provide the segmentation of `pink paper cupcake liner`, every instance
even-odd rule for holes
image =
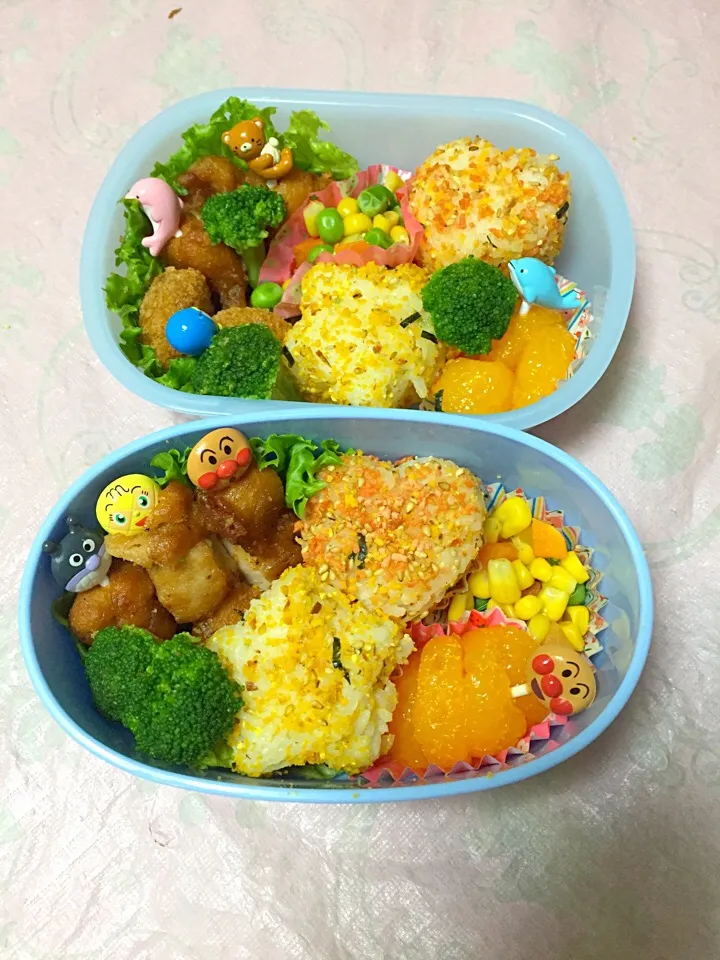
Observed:
[[[395,244],[386,250],[373,246],[362,252],[346,250],[334,254],[322,253],[315,262],[351,264],[359,267],[371,261],[389,267],[412,262],[417,255],[423,234],[423,228],[410,211],[407,199],[412,173],[384,164],[376,164],[346,180],[334,182],[322,190],[310,195],[325,205],[334,207],[345,197],[356,197],[367,187],[383,182],[389,170],[397,173],[406,184],[397,193],[406,230],[411,244]],[[284,318],[296,317],[300,312],[300,303],[302,278],[312,265],[306,263],[295,269],[293,247],[308,237],[303,214],[310,198],[285,223],[272,242],[259,276],[260,282],[274,282],[282,285],[289,281],[282,299],[273,312]]]
[[[376,786],[419,781],[434,782],[445,779],[452,780],[475,775],[481,770],[491,774],[530,760],[536,755],[556,749],[564,733],[569,718],[551,713],[543,722],[532,726],[516,745],[491,756],[476,758],[470,763],[459,762],[446,771],[434,764],[425,769],[414,770],[383,758],[362,774],[362,779]],[[549,523],[561,532],[570,550],[575,550],[591,576],[585,585],[589,595],[586,600],[590,615],[590,623],[586,637],[585,655],[593,658],[603,649],[597,635],[608,625],[598,611],[608,602],[598,589],[601,573],[591,566],[592,550],[579,544],[580,528],[565,524],[563,511],[548,508],[543,497],[528,497],[520,487],[508,492],[501,482],[486,485],[486,497],[489,512],[510,495],[522,497],[529,504],[533,517]],[[508,617],[498,608],[483,611],[471,610],[457,621],[447,622],[446,606],[437,619],[428,618],[422,623],[413,623],[410,627],[410,634],[417,648],[434,636],[454,634],[460,636],[470,629],[508,624],[527,631],[527,624],[523,621]],[[455,592],[464,592],[468,589],[466,576]]]

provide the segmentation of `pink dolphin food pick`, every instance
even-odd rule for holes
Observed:
[[[157,256],[168,241],[177,234],[180,221],[182,202],[170,186],[162,179],[150,177],[138,180],[127,193],[125,199],[134,199],[140,202],[153,227],[153,234],[143,239],[142,243],[153,256]]]

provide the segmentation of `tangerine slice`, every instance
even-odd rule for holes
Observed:
[[[427,768],[428,761],[416,737],[412,718],[412,714],[417,696],[417,685],[421,654],[417,649],[411,654],[407,664],[402,667],[402,674],[394,681],[398,696],[398,703],[387,731],[395,737],[388,758],[406,767],[416,770]]]
[[[516,380],[513,395],[513,408],[519,408],[529,405],[554,392],[560,380],[566,377],[575,349],[575,340],[564,326],[550,326],[536,334],[532,335],[522,353],[516,371]]]
[[[490,414],[505,412],[511,409],[515,379],[513,373],[502,363],[463,357],[448,361],[433,389],[434,395],[442,391],[442,411],[451,413]]]
[[[500,362],[515,372],[520,361],[523,351],[533,335],[540,334],[545,330],[551,327],[565,327],[565,318],[561,312],[537,306],[531,306],[527,313],[520,315],[519,310],[523,300],[519,300],[506,332],[500,340],[493,341],[492,349],[485,359]]]
[[[510,685],[524,684],[526,680],[527,666],[538,645],[526,630],[510,625],[498,625],[467,631],[462,637],[463,647],[467,644],[479,646],[484,643],[500,665],[504,665]],[[549,708],[531,693],[519,698],[514,698],[514,704],[524,715],[528,727],[541,722],[549,715]]]
[[[500,662],[491,644],[479,636],[483,630],[466,632],[463,641],[465,676],[465,701],[467,705],[467,744],[471,755],[477,758],[495,754],[502,750],[515,745],[526,732],[527,724],[524,714],[514,705],[506,669]]]
[[[417,679],[416,697],[412,707],[411,714],[416,738],[429,762],[447,770],[459,761],[469,761],[470,757],[468,750],[465,730],[466,726],[465,684],[463,676],[463,649],[457,637],[439,636],[433,638],[423,647]]]

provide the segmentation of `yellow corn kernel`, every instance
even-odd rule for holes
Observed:
[[[317,217],[320,211],[324,210],[324,205],[319,201],[312,201],[304,208],[303,216],[306,229],[309,236],[314,238],[319,236],[319,232],[317,226]]]
[[[344,233],[346,237],[355,234],[362,234],[372,228],[372,221],[368,215],[361,213],[353,213],[343,218]]]
[[[390,236],[394,243],[409,244],[409,236],[404,226],[397,225],[391,229]]]
[[[534,640],[540,643],[546,638],[550,627],[550,621],[546,614],[538,613],[531,618],[528,622],[528,632]]]
[[[529,568],[530,572],[535,579],[544,582],[548,581],[551,577],[553,568],[551,566],[544,558],[536,558],[530,563]]]
[[[523,597],[514,604],[515,612],[517,617],[522,620],[528,621],[540,614],[543,606],[542,601],[536,596],[528,595]]]
[[[499,604],[514,604],[521,596],[521,591],[511,562],[504,558],[499,558],[488,561],[488,575],[491,597]]]
[[[512,565],[519,585],[521,590],[525,590],[534,584],[535,580],[526,565],[519,560],[512,561]]]
[[[476,571],[469,577],[468,584],[474,597],[481,599],[488,599],[491,595],[488,574],[484,571]]]
[[[468,609],[467,602],[467,594],[456,594],[451,601],[448,611],[448,620],[451,622],[459,620]]]
[[[500,523],[492,516],[488,516],[484,523],[484,542],[490,544],[498,542],[500,534]]]
[[[580,652],[584,651],[585,644],[582,636],[573,622],[561,622],[559,625],[566,639],[575,650]]]
[[[486,607],[487,612],[493,609],[502,609],[501,605],[494,600],[490,599]]]
[[[577,583],[584,583],[588,580],[590,575],[575,552],[570,551],[560,562],[560,566],[564,569],[574,578]]]
[[[388,210],[382,215],[387,221],[389,225],[388,231],[395,227],[399,225],[400,221],[400,215],[397,210]]]
[[[566,570],[559,566],[552,567],[552,573],[549,581],[549,585],[565,592],[570,596],[576,588],[577,584],[575,580]]]
[[[378,214],[372,219],[372,224],[374,228],[380,229],[389,234],[390,230],[395,224],[390,223],[390,222],[385,214]]]
[[[527,566],[529,566],[535,558],[535,556],[531,546],[528,542],[519,536],[517,535],[510,538],[512,543],[518,551],[518,559]]]
[[[358,212],[358,203],[356,199],[351,197],[345,197],[338,202],[337,207],[338,213],[344,218],[349,216]]]
[[[543,604],[544,611],[550,620],[556,622],[560,620],[567,606],[568,599],[568,594],[560,589],[549,585],[545,585],[538,596]]]
[[[566,614],[583,637],[588,631],[590,615],[587,607],[583,605],[573,605],[567,607]]]
[[[395,194],[399,188],[404,185],[404,182],[397,172],[389,170],[385,176],[382,184]]]
[[[515,610],[513,604],[501,604],[500,607],[502,611],[507,617],[512,618],[516,618]]]
[[[506,498],[493,512],[493,516],[501,523],[501,535],[504,539],[508,539],[520,533],[531,525],[532,515],[530,507],[525,499],[515,496]]]
[[[351,234],[344,237],[342,243],[350,243],[364,240],[364,237],[362,233],[357,233],[355,234]]]

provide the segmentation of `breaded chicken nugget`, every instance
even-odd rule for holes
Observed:
[[[168,343],[165,332],[168,319],[179,310],[189,307],[196,307],[207,313],[212,314],[214,310],[208,285],[202,273],[195,269],[174,269],[170,267],[153,280],[140,306],[139,322],[142,331],[140,337],[142,343],[154,349],[159,363],[165,368],[171,360],[181,355]]]
[[[216,324],[221,327],[232,327],[244,324],[263,324],[268,327],[282,344],[292,327],[289,323],[269,310],[251,307],[233,307],[218,312],[213,318]]]

